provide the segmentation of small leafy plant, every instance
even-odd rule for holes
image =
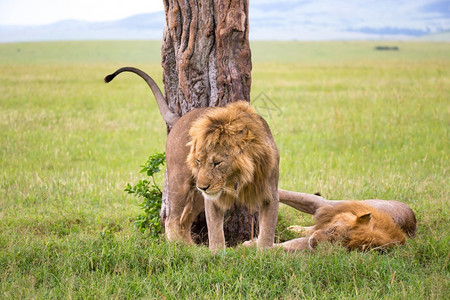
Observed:
[[[135,225],[141,232],[145,232],[148,229],[151,235],[156,236],[162,233],[162,227],[159,213],[161,208],[161,200],[162,194],[161,190],[155,182],[154,175],[161,171],[160,166],[165,164],[165,153],[160,153],[150,156],[140,172],[143,173],[145,172],[150,179],[139,180],[138,183],[133,186],[128,183],[124,191],[129,194],[133,194],[143,200],[139,205],[143,210],[143,214],[140,214],[135,221]]]

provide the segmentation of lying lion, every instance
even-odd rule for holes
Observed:
[[[294,239],[277,245],[288,251],[312,250],[320,243],[326,241],[334,243],[338,242],[350,250],[385,249],[398,244],[404,244],[408,236],[414,236],[416,231],[416,220],[413,211],[405,204],[397,201],[377,200],[351,201],[330,201],[318,196],[279,190],[280,198],[283,202],[303,211],[314,214],[316,224],[311,227],[290,226],[290,229],[298,232],[307,233],[306,237]]]
[[[156,84],[150,76],[136,68],[125,67],[106,77],[104,81],[108,82],[122,72],[126,71],[135,73],[145,80],[155,95],[161,113],[167,125],[171,129],[166,142],[166,159],[168,174],[168,189],[167,194],[170,205],[170,212],[165,223],[165,230],[168,240],[181,240],[192,244],[191,231],[192,223],[204,208],[208,230],[209,248],[214,251],[225,247],[224,230],[223,232],[224,212],[234,204],[238,203],[259,212],[259,234],[257,242],[258,247],[265,248],[273,247],[278,211],[278,194],[279,154],[269,127],[263,118],[245,101],[239,101],[223,107],[197,108],[181,117],[171,112],[167,105],[164,97]]]

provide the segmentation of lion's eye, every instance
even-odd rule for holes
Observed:
[[[214,162],[213,165],[215,167],[219,166],[222,162]]]
[[[195,158],[195,162],[197,166],[200,165],[200,160],[196,159]]]

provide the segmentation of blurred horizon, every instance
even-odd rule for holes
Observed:
[[[249,2],[250,40],[290,40],[313,41],[348,40],[415,40],[424,37],[429,40],[450,41],[450,1],[446,0],[422,1],[388,1],[384,0],[376,1],[366,1],[361,6],[361,1],[347,0],[296,1],[292,0],[281,0],[276,2],[265,0],[254,0]],[[74,18],[69,18],[45,24],[29,25],[0,25],[0,42],[39,41],[68,40],[127,40],[132,39],[161,40],[165,19],[164,13],[157,3],[152,1],[153,8],[147,7],[148,13],[135,13],[130,16],[118,17],[113,20],[97,20],[93,11],[91,21],[84,21]],[[136,10],[123,11],[123,15]],[[140,0],[133,0],[136,4]],[[115,12],[114,16],[121,15]],[[54,1],[47,0],[43,3]],[[6,15],[7,11],[0,14]]]

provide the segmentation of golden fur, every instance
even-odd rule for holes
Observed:
[[[357,201],[361,204],[368,205],[373,208],[389,215],[393,220],[401,229],[404,232],[410,237],[414,237],[417,229],[417,223],[415,215],[412,209],[405,203],[393,200],[369,199]],[[288,205],[298,210],[306,213],[315,215],[319,208],[326,206],[335,206],[353,200],[328,200],[318,195],[314,195],[278,189],[280,202]],[[295,231],[304,232],[307,228],[299,226],[290,226],[289,229]]]
[[[315,214],[316,224],[310,229],[310,233],[309,237],[297,239],[280,244],[284,248],[289,251],[312,249],[316,247],[319,243],[325,241],[342,243],[342,245],[350,250],[354,250],[385,249],[398,244],[404,244],[406,240],[407,235],[394,221],[390,215],[370,205],[356,201],[347,201],[333,205],[326,205],[319,208]]]
[[[192,243],[190,233],[192,224],[200,212],[205,209],[210,249],[214,251],[225,247],[223,227],[224,212],[235,203],[241,204],[253,210],[259,210],[259,226],[258,247],[268,248],[273,246],[278,208],[278,172],[279,154],[268,125],[247,102],[239,101],[220,107],[195,109],[182,117],[175,123],[167,139],[166,150],[168,177],[168,200],[170,204],[170,212],[165,223],[166,234],[169,240],[181,240]]]
[[[388,214],[376,209],[372,206],[354,201],[349,202],[345,202],[335,206],[325,206],[319,209],[315,217],[317,222],[314,227],[314,231],[322,230],[331,242],[339,241],[346,247],[351,250],[355,249],[364,250],[374,248],[385,248],[393,245],[405,243],[406,235]]]
[[[263,120],[247,102],[239,101],[223,107],[213,109],[195,121],[189,131],[190,141],[190,151],[187,159],[187,163],[196,181],[198,186],[210,186],[206,192],[216,194],[222,191],[222,196],[217,199],[216,204],[227,210],[236,202],[255,210],[260,206],[259,201],[269,202],[274,201],[272,192],[270,188],[269,176],[276,163],[276,151],[268,139],[266,126]]]
[[[166,99],[153,79],[143,71],[132,67],[124,67],[105,77],[105,82],[109,82],[122,72],[132,72],[144,79],[154,94],[159,110],[170,132],[166,142],[166,157],[167,169],[165,186],[163,196],[164,200],[161,213],[168,240],[181,240],[192,244],[191,231],[192,223],[204,208],[207,222],[210,249],[214,251],[225,247],[223,227],[224,210],[228,208],[234,203],[240,203],[252,209],[259,209],[259,227],[258,246],[268,248],[273,246],[278,209],[278,172],[279,154],[267,123],[244,101],[229,104],[225,107],[197,108],[180,117],[169,109]]]
[[[272,248],[276,224],[279,198],[284,203],[302,211],[315,214],[317,209],[321,211],[316,214],[318,221],[315,233],[316,237],[323,236],[327,239],[343,239],[348,247],[369,247],[379,244],[385,245],[383,238],[393,236],[396,230],[387,230],[383,233],[378,227],[385,228],[388,218],[380,218],[377,211],[373,211],[366,207],[362,211],[369,211],[362,216],[353,211],[333,215],[336,211],[336,202],[326,200],[321,197],[282,190],[278,191],[278,172],[279,154],[267,123],[257,115],[247,102],[236,102],[221,108],[197,108],[181,117],[171,111],[164,96],[153,79],[143,71],[132,67],[124,67],[105,77],[105,82],[109,82],[122,72],[132,72],[144,79],[152,90],[162,116],[170,130],[166,144],[167,171],[163,205],[161,213],[168,240],[182,240],[192,244],[191,231],[192,223],[201,211],[205,208],[210,246],[212,250],[225,247],[223,228],[223,211],[237,202],[253,209],[259,209],[260,224],[258,242],[258,246]],[[395,201],[367,200],[374,207],[390,215],[397,224],[411,236],[415,235],[416,223],[414,212],[406,205]],[[282,244],[288,248],[286,243],[298,250],[305,244],[302,238]],[[335,225],[343,222],[341,220],[349,220],[348,224],[353,224],[350,229],[340,230],[344,227]],[[402,242],[401,237],[395,237],[390,240]],[[374,236],[367,240],[367,232]],[[327,209],[323,204],[335,206]],[[366,221],[365,226],[355,226],[360,225]]]

